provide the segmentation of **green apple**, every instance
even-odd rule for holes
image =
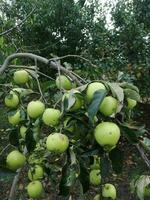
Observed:
[[[24,166],[26,159],[26,157],[21,153],[17,150],[13,150],[15,151],[10,152],[7,156],[6,162],[9,169],[14,170],[16,170]]]
[[[88,101],[90,102],[93,98],[95,92],[102,89],[105,90],[106,90],[106,87],[104,86],[105,85],[99,82],[93,82],[89,84],[88,85],[86,92],[86,96]]]
[[[47,138],[46,142],[46,146],[49,151],[58,153],[62,153],[66,151],[69,145],[69,140],[67,136],[63,134],[59,133],[54,133],[50,134]]]
[[[20,134],[23,139],[25,139],[26,131],[27,131],[27,127],[26,127],[22,125],[20,128]]]
[[[144,192],[144,196],[149,197],[150,197],[150,184],[148,184],[145,188]]]
[[[105,97],[101,104],[99,109],[101,113],[102,113],[106,116],[111,116],[111,115],[116,113],[118,105],[118,102],[116,98],[115,100],[115,98],[111,96],[106,96],[108,97]]]
[[[91,170],[90,175],[90,183],[93,185],[99,185],[101,183],[101,179],[100,170],[98,169],[93,169],[95,170]]]
[[[13,108],[17,107],[19,103],[19,99],[16,93],[15,95],[15,92],[11,91],[10,91],[9,95],[6,96],[4,102],[5,100],[5,105],[8,107]]]
[[[63,99],[68,98],[69,101],[70,96],[72,99],[72,95],[71,92],[73,93],[73,97],[75,98],[75,102],[74,103],[71,107],[70,109],[69,107],[69,111],[75,111],[80,109],[83,105],[83,99],[81,99],[79,95],[82,94],[80,92],[76,90],[71,90],[73,91],[70,91],[70,93],[65,93],[62,99],[65,100]]]
[[[61,113],[58,109],[48,108],[46,109],[45,110],[42,117],[43,122],[47,125],[52,126],[56,126],[59,122],[61,114]]]
[[[8,120],[10,124],[15,125],[19,124],[19,123],[21,120],[21,115],[20,110],[17,110],[17,112],[15,114],[8,116]]]
[[[43,168],[39,165],[35,165],[33,172],[31,169],[29,169],[28,174],[28,176],[29,180],[34,181],[32,180],[37,180],[43,178],[44,173]]]
[[[43,113],[45,109],[45,106],[41,101],[37,100],[36,101],[32,101],[28,104],[27,108],[27,112],[30,117],[32,118],[36,118],[40,117]]]
[[[120,130],[119,128],[115,123],[111,122],[103,122],[99,124],[98,124],[95,129],[94,131],[94,135],[96,140],[101,146],[106,147],[114,147],[117,143],[119,141],[120,135]]]
[[[114,185],[107,183],[102,187],[102,196],[105,197],[110,198],[114,200],[116,199],[116,189]]]
[[[132,109],[137,105],[137,101],[130,98],[127,98],[127,103],[128,103],[127,107],[128,109]]]
[[[99,194],[95,195],[96,196],[92,199],[95,200],[100,200],[100,194]]]
[[[23,70],[19,70],[15,72],[13,78],[16,84],[24,84],[28,82],[29,78],[29,73],[27,71]]]
[[[41,182],[37,180],[30,182],[27,187],[27,192],[30,198],[36,199],[40,197],[42,195],[43,191],[43,187]]]
[[[72,84],[68,77],[64,76],[65,75],[61,75],[57,77],[56,80],[56,85],[59,89],[64,88],[62,89],[68,90],[72,89]]]

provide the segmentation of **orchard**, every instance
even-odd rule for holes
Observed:
[[[140,152],[143,159],[145,159],[145,151],[149,150],[147,132],[143,127],[136,124],[132,119],[134,109],[140,100],[140,96],[138,88],[134,85],[126,82],[112,82],[101,80],[85,80],[74,72],[65,68],[58,61],[62,58],[55,58],[50,60],[30,53],[17,53],[7,57],[0,70],[1,76],[6,75],[10,77],[4,85],[6,89],[3,95],[3,105],[7,110],[7,114],[9,125],[9,143],[6,150],[4,148],[3,163],[3,167],[7,170],[16,173],[18,178],[21,169],[25,169],[28,180],[25,186],[27,198],[36,199],[44,199],[49,193],[47,185],[56,189],[56,199],[85,199],[85,195],[91,186],[96,188],[96,193],[92,200],[109,199],[118,199],[119,186],[112,182],[110,173],[117,174],[123,167],[123,160],[121,156],[121,148],[125,145],[134,145]],[[150,197],[150,177],[147,175],[142,175],[131,183],[135,194],[141,199],[145,197]],[[52,90],[48,84],[47,89],[43,91],[41,85],[43,80],[52,78],[43,73],[40,76],[38,64],[43,63],[48,67],[55,71],[55,77],[51,81],[54,86]],[[36,60],[35,66],[19,66],[19,70],[10,65],[14,59],[20,59],[22,58],[28,58]],[[147,160],[147,167],[149,167],[149,161]]]

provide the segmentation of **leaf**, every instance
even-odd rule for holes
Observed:
[[[140,200],[144,200],[144,191],[146,186],[150,184],[150,176],[144,175],[140,176],[135,182],[135,190],[137,194],[137,196],[138,196]]]
[[[36,145],[36,141],[34,140],[33,133],[31,128],[28,128],[25,136],[25,141],[28,152],[29,152],[33,151]]]
[[[116,98],[120,101],[118,102],[123,102],[124,98],[124,95],[123,90],[119,85],[118,83],[112,83],[108,82],[107,84],[108,84],[112,93],[114,97],[118,97]]]
[[[83,163],[80,163],[80,172],[79,179],[82,185],[83,189],[83,193],[87,192],[89,189],[89,184],[90,186],[89,181],[89,175],[87,167],[85,167],[81,164]]]
[[[137,91],[135,92],[139,93],[139,91],[138,87],[137,87],[134,85],[130,83],[124,82],[120,84],[120,86],[127,89],[131,89]]]
[[[76,98],[74,94],[72,93],[70,93],[68,99],[68,105],[67,110],[68,110],[75,104],[76,100]]]
[[[123,152],[117,148],[114,149],[110,151],[112,152],[109,153],[109,157],[112,163],[112,167],[116,174],[117,173],[118,174],[122,172],[123,165],[123,161],[124,157],[123,156]]]
[[[18,146],[19,145],[19,141],[18,130],[16,129],[12,129],[10,133],[9,134],[9,140],[10,144],[15,145],[13,146]]]
[[[150,139],[146,137],[145,137],[141,139],[140,142],[141,144],[145,150],[145,151],[150,153]]]
[[[110,171],[110,165],[111,167],[110,162],[108,155],[109,154],[104,154],[103,158],[102,156],[101,159],[100,164],[101,170],[101,174],[102,180],[105,180],[107,176],[108,177],[109,177]]]
[[[124,89],[124,93],[127,98],[130,98],[139,102],[140,102],[141,99],[139,93],[138,94],[135,90],[129,89]]]
[[[13,171],[7,168],[0,167],[0,181],[6,179],[4,180],[8,179],[12,179],[14,176],[15,174],[16,176],[16,172]]]
[[[107,93],[105,90],[99,90],[95,92],[94,95],[93,99],[90,105],[89,104],[88,112],[88,116],[91,122],[93,122],[94,117],[97,113],[99,109],[100,105],[102,102]]]

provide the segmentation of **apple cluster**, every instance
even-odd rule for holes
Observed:
[[[40,99],[33,99],[28,102],[26,107],[24,109],[29,120],[30,121],[34,121],[39,118],[45,126],[52,127],[55,131],[51,133],[46,137],[45,142],[46,151],[59,154],[66,152],[70,145],[70,140],[69,136],[63,133],[63,131],[58,131],[59,126],[73,134],[76,128],[76,124],[71,122],[72,118],[68,114],[65,118],[62,109],[58,108],[51,107],[47,105]],[[121,135],[119,126],[114,122],[111,119],[117,112],[119,104],[118,99],[109,93],[103,100],[99,107],[99,112],[103,116],[109,118],[110,116],[110,120],[105,121],[101,120],[100,122],[96,115],[94,118],[94,123],[93,136],[96,142],[108,152],[115,148],[119,140]],[[68,77],[64,75],[61,75],[56,78],[56,84],[57,88],[63,91],[63,95],[60,103],[64,106],[67,101],[66,113],[71,113],[75,115],[79,110],[85,111],[85,116],[89,117],[86,109],[88,104],[90,105],[94,97],[95,92],[101,90],[108,90],[104,83],[97,81],[92,82],[88,84],[83,92],[82,92],[77,88],[75,83]],[[12,111],[8,116],[8,120],[11,125],[19,127],[20,137],[25,140],[28,127],[26,124],[23,124],[22,115],[20,108],[22,103],[21,94],[24,88],[13,88],[5,98],[4,101],[5,105]],[[28,170],[28,177],[31,182],[28,184],[27,189],[28,195],[32,198],[37,198],[41,196],[43,192],[43,186],[41,180],[45,175],[44,169],[42,165],[38,164]],[[25,165],[27,159],[25,155],[18,150],[15,149],[8,154],[6,161],[8,168],[15,171]],[[89,179],[91,184],[96,186],[101,184],[100,166],[100,162],[96,162],[90,167]],[[30,76],[27,70],[19,70],[14,73],[13,80],[15,84],[24,87],[28,82]],[[105,183],[102,188],[102,196],[107,198],[116,199],[116,191],[115,186],[109,183]],[[136,101],[127,97],[127,109],[132,109],[136,105]],[[94,199],[95,200],[100,199],[99,193]],[[60,124],[63,118],[63,124],[61,127]]]

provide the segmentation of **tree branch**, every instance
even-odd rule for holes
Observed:
[[[24,24],[26,21],[31,15],[35,10],[36,8],[35,6],[28,15],[19,23],[13,27],[1,33],[0,32],[0,36],[6,35],[13,31],[18,27]]]
[[[79,86],[83,85],[81,83],[75,75],[73,75],[73,73],[65,68],[57,62],[57,63],[56,65],[56,61],[50,61],[47,59],[43,57],[30,53],[16,53],[14,54],[13,54],[7,57],[4,62],[1,68],[0,69],[0,74],[3,74],[6,69],[13,60],[17,58],[29,58],[34,60],[36,59],[38,61],[50,66],[53,69],[58,70],[58,66],[59,64],[60,71],[61,71],[66,74],[72,78],[72,80],[76,81]]]

